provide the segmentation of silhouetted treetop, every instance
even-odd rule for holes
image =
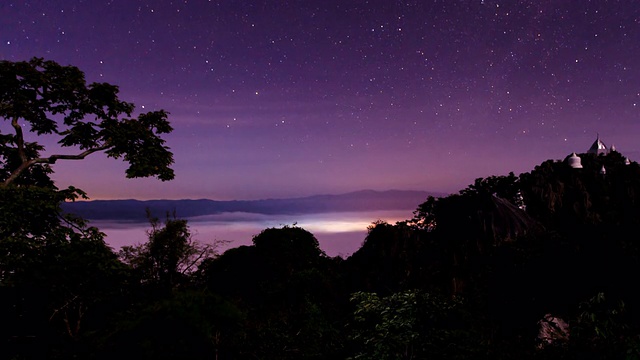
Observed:
[[[173,156],[160,135],[170,133],[172,129],[167,120],[168,113],[163,110],[144,113],[135,118],[130,118],[134,110],[134,104],[118,99],[119,87],[106,83],[92,83],[87,85],[82,71],[73,66],[64,66],[52,61],[46,61],[40,58],[34,58],[29,61],[0,61],[0,118],[10,123],[13,133],[0,135],[0,179],[5,187],[10,184],[46,184],[46,175],[52,171],[48,166],[60,160],[80,160],[95,152],[104,152],[108,157],[122,158],[130,164],[125,174],[129,178],[155,176],[164,181],[173,179],[174,173],[170,166],[173,162]],[[37,135],[57,135],[60,147],[76,149],[73,154],[52,154],[42,158],[40,153],[46,149],[38,142],[27,142],[24,133],[25,129]]]

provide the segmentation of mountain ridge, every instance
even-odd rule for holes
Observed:
[[[430,196],[444,196],[441,193],[415,190],[360,190],[341,194],[323,194],[290,198],[276,198],[253,200],[228,200],[194,199],[169,200],[165,199],[149,200],[124,199],[114,200],[95,200],[64,203],[62,207],[64,212],[77,214],[85,218],[93,220],[114,220],[147,221],[146,211],[149,210],[153,216],[161,216],[167,213],[174,213],[181,218],[186,218],[230,212],[244,212],[262,214],[300,214],[357,211],[386,210],[413,210]]]

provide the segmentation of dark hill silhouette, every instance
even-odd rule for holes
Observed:
[[[131,199],[125,200],[101,200],[63,203],[63,210],[70,213],[74,213],[93,220],[113,220],[146,221],[146,209],[148,208],[154,216],[161,216],[167,212],[171,213],[175,212],[178,217],[186,218],[230,212],[244,212],[262,214],[301,214],[354,211],[399,210],[413,210],[429,196],[441,196],[442,194],[423,191],[395,190],[381,191],[364,190],[336,195],[318,195],[306,197],[278,199],[244,200],[222,201],[205,199],[189,200],[150,200],[144,201]]]
[[[515,241],[518,237],[544,230],[543,226],[524,211],[505,199],[489,193],[468,193],[463,195],[453,195],[439,200],[437,210],[438,214],[435,228],[431,230],[419,229],[410,226],[379,223],[372,226],[361,248],[346,260],[349,271],[359,284],[367,284],[366,290],[381,293],[399,291],[408,288],[416,287],[446,289],[454,293],[460,291],[470,273],[459,268],[469,268],[469,259],[475,259],[506,243]]]

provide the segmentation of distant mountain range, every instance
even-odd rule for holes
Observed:
[[[357,211],[392,210],[414,210],[430,196],[442,196],[446,194],[422,191],[398,190],[379,191],[369,190],[363,190],[337,195],[318,195],[305,197],[280,199],[246,200],[221,201],[205,199],[191,200],[101,200],[72,202],[63,204],[63,210],[67,212],[77,214],[85,218],[95,220],[111,220],[146,221],[146,209],[150,210],[153,216],[162,217],[167,213],[174,214],[180,218],[189,218],[199,216],[233,212],[241,212],[261,214],[304,214]]]

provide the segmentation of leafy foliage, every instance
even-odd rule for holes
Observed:
[[[317,239],[309,232],[297,226],[285,226],[281,228],[269,228],[254,237],[252,246],[243,246],[231,249],[207,264],[203,273],[208,288],[234,301],[247,315],[243,334],[244,338],[240,355],[247,358],[286,359],[322,359],[339,358],[343,347],[340,330],[341,308],[340,298],[342,294],[334,263],[320,249]]]
[[[194,240],[189,229],[187,221],[183,219],[169,218],[162,224],[148,213],[151,228],[148,232],[148,242],[132,246],[123,246],[118,255],[123,262],[131,266],[139,275],[142,282],[158,286],[165,289],[170,289],[185,283],[189,276],[197,270],[200,264],[216,254],[214,245],[204,245]]]
[[[13,62],[0,60],[0,120],[9,124],[10,132],[0,133],[0,286],[3,324],[0,333],[7,350],[2,353],[2,358],[68,358],[81,353],[95,333],[101,331],[112,314],[120,308],[129,277],[127,268],[104,242],[104,234],[81,218],[61,211],[61,203],[87,197],[84,192],[72,186],[60,191],[51,179],[52,167],[58,160],[80,160],[95,152],[102,151],[109,157],[122,158],[129,163],[127,177],[156,176],[162,180],[171,180],[174,174],[170,167],[174,158],[160,135],[173,131],[167,120],[168,114],[163,110],[141,114],[136,118],[130,118],[134,110],[133,104],[118,100],[118,86],[102,83],[86,84],[82,71],[72,66],[63,66],[51,61],[34,58],[29,61]],[[26,141],[25,130],[42,139],[44,135],[57,138],[60,148],[73,148],[76,153],[41,155],[46,149],[41,143]]]
[[[40,58],[34,58],[29,61],[16,62],[0,61],[0,118],[9,122],[14,134],[0,134],[0,179],[5,187],[11,184],[34,184],[40,186],[48,181],[46,175],[51,172],[49,165],[61,160],[77,160],[99,151],[104,151],[109,157],[122,158],[130,164],[126,172],[127,177],[141,177],[156,176],[163,181],[173,179],[174,173],[170,166],[173,162],[173,156],[160,135],[170,133],[172,129],[167,120],[168,113],[162,110],[140,114],[137,119],[129,118],[135,109],[133,104],[119,100],[117,86],[105,83],[86,84],[83,72],[72,66],[64,66],[52,61],[46,61]],[[64,148],[77,148],[77,154],[53,154],[46,157],[38,157],[44,147],[40,144],[25,141],[23,128],[39,135],[54,135],[58,137],[58,144]]]
[[[636,359],[640,358],[640,336],[632,332],[627,319],[627,310],[623,300],[613,301],[607,299],[604,293],[599,293],[579,305],[571,340],[572,347],[588,352],[601,358],[617,358]]]
[[[24,354],[32,351],[29,347],[44,347],[46,342],[62,348],[73,347],[99,328],[105,309],[110,308],[112,299],[119,297],[121,286],[126,278],[126,269],[113,252],[104,242],[104,235],[96,228],[87,226],[84,220],[68,214],[62,214],[58,206],[62,200],[76,196],[76,191],[58,191],[46,188],[28,187],[0,188],[0,193],[5,195],[0,203],[0,210],[4,216],[0,220],[0,290],[3,294],[2,306],[7,312],[1,333],[9,339],[17,339],[16,343],[10,346],[9,354]],[[28,342],[20,346],[22,339],[34,339],[40,342],[30,346]]]
[[[473,334],[460,329],[463,321],[462,303],[457,299],[448,299],[423,292],[411,290],[397,293],[382,298],[374,293],[357,292],[351,295],[351,300],[355,305],[351,327],[351,339],[355,342],[357,354],[351,359],[407,359],[436,357],[441,358],[469,358],[474,354],[469,350],[478,346],[465,347],[474,340]],[[457,343],[455,350],[450,348],[451,343]]]

